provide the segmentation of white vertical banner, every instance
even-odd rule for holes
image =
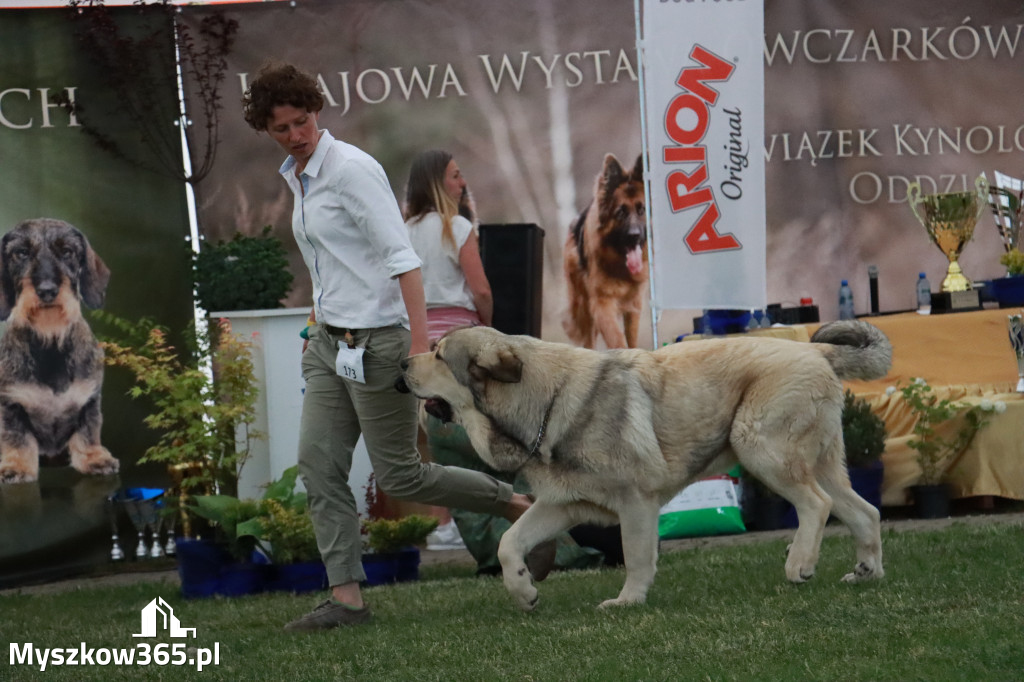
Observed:
[[[653,264],[652,306],[657,309],[763,309],[766,304],[766,269],[764,139],[763,0],[642,0],[641,77],[648,160]]]

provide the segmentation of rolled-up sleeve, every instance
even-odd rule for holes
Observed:
[[[346,162],[350,166],[339,181],[337,189],[354,222],[362,230],[371,246],[378,254],[385,269],[391,278],[421,267],[422,263],[412,246],[401,214],[383,169],[375,161],[359,159]]]

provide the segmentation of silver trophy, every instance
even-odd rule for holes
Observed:
[[[1015,249],[1019,249],[1021,245],[1020,240],[1021,235],[1022,199],[1024,199],[1024,184],[1021,180],[996,171],[994,186],[990,186],[990,195],[989,204],[994,217],[997,229],[1003,242],[1004,248],[1007,252]]]
[[[107,497],[108,507],[108,514],[111,524],[112,538],[112,545],[110,553],[111,560],[118,561],[125,559],[125,554],[119,543],[119,539],[117,517],[116,495],[111,495]]]
[[[167,539],[164,548],[164,554],[167,556],[175,556],[176,552],[175,537],[175,529],[177,513],[169,509],[164,517],[167,534]]]
[[[157,524],[158,516],[157,509],[158,499],[154,498],[148,499],[138,499],[126,498],[121,501],[138,534],[138,543],[135,550],[135,558],[140,559],[151,557],[158,557],[163,555],[163,550],[160,546],[158,536],[159,528]],[[156,550],[151,550],[147,538],[147,531],[152,534],[152,544]]]
[[[1017,393],[1024,393],[1024,317],[1020,314],[1009,315],[1007,320],[1010,342],[1016,356],[1019,377],[1016,389]]]
[[[143,515],[142,507],[147,501],[132,499],[123,499],[122,503],[131,521],[137,532],[138,539],[138,543],[135,549],[135,557],[138,559],[144,558],[148,556],[148,549],[145,540],[146,521]]]
[[[153,503],[151,516],[147,516],[147,525],[151,532],[152,538],[149,554],[149,558],[159,558],[164,556],[165,552],[161,542],[161,531],[164,518],[157,505]]]

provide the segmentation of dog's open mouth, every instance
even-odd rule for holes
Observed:
[[[426,412],[445,423],[450,423],[453,419],[453,412],[450,404],[441,398],[429,398],[425,400],[424,408]]]

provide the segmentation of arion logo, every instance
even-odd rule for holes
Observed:
[[[141,633],[133,634],[133,637],[145,637],[149,638],[157,636],[158,629],[165,631],[173,638],[179,638],[196,637],[196,628],[183,628],[178,618],[174,615],[173,608],[161,597],[156,597],[141,610]]]

